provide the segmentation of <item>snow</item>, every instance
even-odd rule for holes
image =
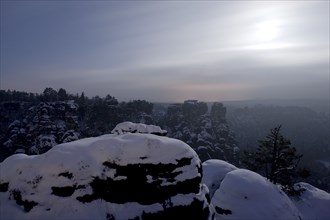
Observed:
[[[134,133],[144,133],[155,134],[166,135],[167,133],[167,131],[166,130],[162,130],[159,126],[142,124],[142,123],[123,122],[119,124],[110,132],[114,134]]]
[[[0,219],[105,219],[109,212],[116,219],[132,219],[145,213],[154,213],[164,210],[164,203],[141,204],[137,202],[128,201],[124,203],[116,203],[97,198],[89,202],[80,202],[77,198],[93,194],[92,181],[96,178],[103,180],[110,178],[114,181],[126,181],[127,176],[120,174],[117,169],[105,166],[105,162],[125,167],[129,165],[152,165],[156,166],[163,165],[175,166],[169,179],[163,172],[159,177],[154,172],[146,173],[145,180],[148,184],[159,184],[160,188],[181,183],[201,177],[200,169],[201,163],[196,153],[186,144],[178,140],[149,134],[134,134],[128,133],[122,135],[110,134],[92,138],[83,139],[55,146],[45,153],[40,155],[30,156],[23,154],[16,154],[3,161],[0,165],[1,174],[0,179]],[[209,206],[206,196],[208,189],[202,184],[199,182],[199,192],[180,194],[175,194],[168,199],[173,206],[180,205],[188,205],[197,199],[205,208]],[[28,211],[15,199],[15,191],[20,193],[22,201],[32,201],[38,204]],[[74,187],[72,195],[60,196],[54,193],[54,188]],[[188,164],[180,165],[178,161],[190,159]],[[8,190],[2,190],[7,183]],[[169,188],[172,193],[174,188]]]
[[[8,148],[10,148],[11,147],[13,143],[11,139],[8,139],[7,141],[3,143],[3,147],[4,146]]]
[[[73,131],[75,130],[69,130],[65,132],[62,137],[61,140],[62,143],[65,143],[73,141],[78,140],[80,135],[78,134],[80,133]]]
[[[21,124],[22,123],[18,120],[16,120],[12,122],[8,127],[8,129],[12,129],[14,127],[19,127]]]
[[[295,204],[298,209],[302,214],[304,220],[326,220],[330,219],[330,194],[311,185],[307,183],[302,182],[294,184],[294,188],[298,190],[302,190],[301,194],[295,198],[292,199],[294,204]]]
[[[124,122],[116,127],[113,133],[97,137],[83,139],[55,146],[45,153],[40,155],[30,156],[20,153],[9,157],[0,164],[0,219],[130,219],[139,218],[146,213],[156,213],[173,207],[188,206],[197,201],[206,209],[214,211],[215,219],[270,220],[275,219],[292,220],[321,220],[330,219],[330,194],[318,189],[307,183],[298,183],[294,185],[295,189],[301,190],[301,194],[294,197],[289,197],[277,186],[258,174],[248,170],[240,169],[225,161],[213,159],[205,161],[202,165],[195,151],[188,145],[179,140],[155,135],[150,133],[163,131],[158,126],[154,126]],[[136,201],[113,202],[98,197],[89,202],[81,202],[77,198],[89,195],[96,195],[91,183],[97,178],[101,180],[122,181],[129,185],[131,181],[135,184],[142,179],[148,186],[154,186],[158,189],[168,189],[172,192],[176,186],[195,179],[198,181],[194,192],[179,192],[172,194],[164,200],[146,204]],[[122,171],[115,166],[126,168],[130,166],[139,172],[139,166],[147,166],[144,173],[136,179],[131,180],[132,176]],[[38,203],[30,211],[24,211],[24,207],[17,202],[18,197],[16,193],[20,193],[22,202],[26,201]],[[73,187],[72,195],[60,196],[53,192],[54,188]],[[162,165],[171,167],[170,171],[148,172],[153,166],[162,169]],[[74,131],[67,133],[68,137],[75,137]],[[125,196],[128,192],[120,191],[120,196]],[[211,200],[211,204],[206,200],[209,193]],[[188,182],[187,188],[196,182]],[[49,136],[42,137],[48,139],[52,142]],[[132,192],[138,194],[139,189]],[[143,196],[149,196],[143,192]],[[110,166],[104,164],[109,162]]]
[[[118,165],[125,165],[133,163],[143,163],[147,164],[152,163],[156,164],[161,163],[177,163],[177,159],[184,157],[188,153],[193,153],[197,156],[190,148],[189,146],[178,140],[167,138],[160,138],[154,135],[148,134],[136,134],[116,135],[111,134],[93,138],[88,138],[79,140],[74,142],[69,142],[72,144],[62,144],[55,146],[43,155],[41,155],[35,159],[33,163],[34,169],[40,169],[37,167],[47,159],[48,163],[44,163],[41,170],[59,172],[63,170],[54,170],[57,165],[66,164],[71,168],[72,172],[78,171],[80,163],[86,163],[91,164],[96,161],[106,161],[110,159],[115,160]],[[16,157],[8,157],[3,163],[1,169],[7,170],[7,167],[13,169],[20,168],[24,169],[24,165],[22,168],[16,160]],[[96,167],[89,167],[90,172],[94,173],[100,171],[100,167],[94,166]],[[161,151],[164,145],[166,145],[166,152]],[[141,161],[140,157],[146,158]],[[25,156],[29,158],[33,156]],[[1,178],[5,178],[4,174]]]
[[[74,100],[70,100],[66,102],[68,103],[67,104],[70,109],[76,110],[78,107],[78,106],[75,102]]]
[[[197,104],[198,102],[198,100],[186,100],[185,99],[184,104]]]
[[[216,211],[216,219],[235,219],[272,220],[279,219],[288,220],[295,219],[299,220],[301,218],[299,212],[286,194],[277,186],[273,184],[258,174],[248,170],[242,169],[238,169],[227,173],[222,182],[219,189],[215,193],[211,201]]]
[[[289,197],[277,186],[258,174],[248,170],[238,168],[231,164],[221,160],[212,159],[206,161],[202,164],[203,168],[203,175],[202,182],[208,187],[211,199],[211,204],[216,214],[216,219],[240,219],[244,220],[273,219],[299,219],[299,217],[304,220],[321,220],[330,219],[330,194],[314,187],[306,183],[299,183],[295,184],[295,188],[302,191],[299,196]]]
[[[56,145],[57,145],[56,141],[56,137],[54,135],[50,134],[51,135],[39,135],[37,139],[37,141],[39,144],[39,150],[41,150],[45,151],[51,148]]]
[[[238,169],[233,165],[228,163],[222,160],[212,159],[206,161],[202,163],[203,169],[203,176],[202,181],[208,188],[210,192],[210,197],[212,198],[215,192],[219,187],[223,179],[228,172]]]
[[[240,148],[235,145],[234,145],[233,149],[234,153],[239,153],[240,152]]]

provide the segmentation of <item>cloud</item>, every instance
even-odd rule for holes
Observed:
[[[105,2],[91,3],[85,2],[80,6],[70,3],[43,3],[47,8],[47,13],[42,12],[43,5],[34,7],[32,2],[26,11],[23,6],[18,12],[7,7],[1,15],[7,23],[0,30],[6,34],[1,43],[1,61],[2,87],[6,89],[42,89],[47,86],[70,88],[73,93],[84,91],[90,96],[110,94],[122,100],[145,98],[152,101],[171,100],[181,101],[185,99],[194,97],[205,100],[234,99],[255,98],[253,97],[297,96],[330,97],[324,92],[328,90],[329,68],[329,6],[329,2],[223,2]],[[273,36],[267,36],[269,24],[273,24]],[[21,77],[27,80],[20,82]]]

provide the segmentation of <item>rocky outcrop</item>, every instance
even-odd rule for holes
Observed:
[[[133,133],[152,134],[158,135],[161,136],[166,136],[167,132],[167,131],[162,129],[158,126],[152,125],[148,125],[141,123],[134,123],[130,122],[126,121],[128,122],[123,122],[117,125],[116,126],[112,131],[111,133],[116,134]]]
[[[247,219],[262,220],[266,219],[273,220],[277,219],[288,220],[286,219],[299,220],[304,219],[296,207],[285,193],[277,186],[273,184],[258,174],[248,170],[242,169],[237,169],[227,173],[221,183],[219,188],[215,193],[211,201],[216,213],[216,219],[228,219],[232,220],[239,219]]]
[[[209,193],[211,200],[211,206],[215,214],[215,219],[241,220],[246,219],[260,220],[267,219],[273,220],[277,219],[281,219],[312,220],[310,219],[325,220],[330,219],[330,194],[307,183],[301,182],[294,185],[294,190],[287,194],[282,190],[280,185],[276,185],[272,183],[265,178],[254,172],[247,170],[238,168],[222,160],[211,159],[203,162],[203,176],[202,181],[209,189]]]
[[[164,125],[169,132],[168,136],[179,139],[189,144],[197,153],[202,161],[205,161],[209,159],[222,159],[234,164],[239,164],[239,149],[236,143],[233,132],[230,130],[226,120],[226,108],[220,103],[215,102],[211,107],[210,112],[206,103],[195,100],[188,100],[181,104],[175,104],[168,107]]]
[[[113,134],[84,139],[55,146],[45,153],[37,156],[28,156],[24,154],[17,154],[10,157],[0,164],[1,175],[0,184],[1,219],[177,219],[179,215],[187,219],[211,219],[207,187],[201,183],[202,175],[202,165],[196,153],[186,144],[178,140],[149,134],[136,134],[128,133],[119,135]]]
[[[211,159],[206,161],[202,163],[203,171],[203,176],[202,181],[208,188],[210,197],[212,198],[216,190],[219,188],[222,181],[228,172],[238,169],[238,168],[231,164],[225,161],[221,160],[213,159]]]

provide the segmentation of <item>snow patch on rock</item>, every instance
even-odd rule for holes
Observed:
[[[110,132],[114,134],[134,133],[153,134],[159,135],[160,136],[164,136],[168,133],[167,132],[166,130],[162,130],[159,126],[142,124],[143,123],[124,122],[123,122],[119,124]]]

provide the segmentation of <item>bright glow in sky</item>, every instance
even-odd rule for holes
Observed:
[[[267,20],[257,24],[256,36],[259,42],[267,42],[275,40],[279,33],[278,34],[279,30],[278,25],[276,20]]]
[[[329,99],[329,1],[153,1],[30,1],[5,1],[1,0],[1,89],[22,90],[30,92],[42,92],[45,87],[64,88],[72,93],[79,93],[83,91],[89,96],[110,94],[121,100],[145,99],[149,101],[182,101],[186,99],[197,99],[207,101],[215,101],[241,99],[306,98]]]

